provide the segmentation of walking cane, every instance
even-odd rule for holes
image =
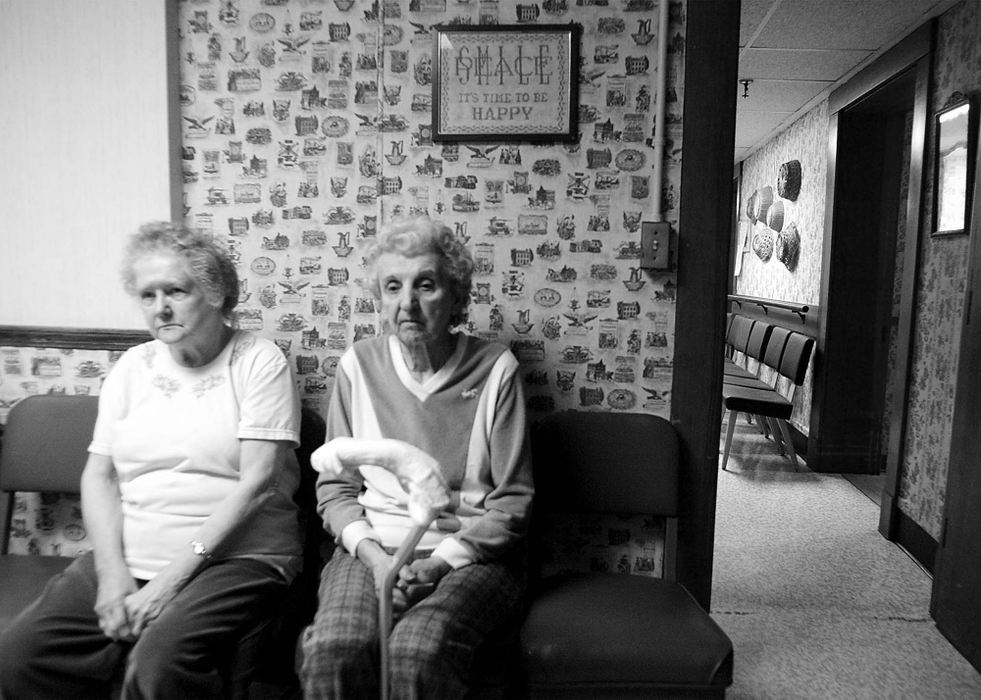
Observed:
[[[356,471],[361,465],[381,467],[394,475],[408,496],[407,505],[412,527],[394,555],[393,564],[385,576],[379,591],[380,695],[382,700],[389,700],[389,648],[388,641],[392,626],[393,589],[401,568],[411,560],[416,546],[438,514],[448,506],[450,501],[449,493],[438,462],[425,452],[403,441],[388,439],[371,440],[348,438],[335,438],[313,453],[310,464],[318,471],[339,475],[345,471]]]

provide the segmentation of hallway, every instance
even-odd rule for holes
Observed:
[[[719,475],[712,612],[735,646],[735,674],[728,698],[981,698],[981,675],[941,636],[929,614],[932,578],[900,548],[882,538],[877,531],[878,508],[868,494],[839,474],[815,474],[804,467],[797,473],[755,429],[740,419],[728,470]]]

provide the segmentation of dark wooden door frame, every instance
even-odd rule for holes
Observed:
[[[916,88],[914,100],[906,216],[906,234],[900,300],[900,311],[896,342],[896,353],[892,389],[894,406],[898,409],[892,413],[886,456],[886,473],[880,508],[879,532],[890,541],[897,540],[900,515],[898,501],[905,450],[910,378],[914,346],[914,329],[920,262],[923,205],[926,181],[925,172],[925,154],[935,26],[932,20],[909,38],[914,41],[909,51],[908,60],[919,54],[912,62],[916,73]]]
[[[825,352],[832,238],[834,228],[836,172],[839,113],[906,71],[915,71],[916,81],[911,139],[909,178],[906,206],[906,237],[901,287],[900,314],[897,332],[897,353],[893,381],[894,402],[898,409],[893,416],[886,458],[886,475],[878,530],[889,540],[896,539],[899,512],[896,498],[899,490],[900,470],[905,442],[906,407],[908,402],[908,386],[913,349],[913,330],[919,268],[922,206],[924,194],[924,158],[926,143],[931,64],[936,23],[931,19],[836,91],[829,97],[829,135],[824,247],[821,278],[819,332],[815,354],[816,374]],[[820,432],[820,411],[829,409],[826,399],[836,388],[828,386],[816,376],[811,416],[811,432]],[[809,450],[808,459],[819,469],[823,457],[818,450]]]
[[[678,289],[676,313],[674,364],[671,401],[671,420],[680,435],[683,468],[681,476],[681,515],[679,523],[678,579],[705,609],[710,609],[720,428],[724,324],[730,264],[729,254],[732,211],[732,186],[740,1],[687,0],[683,153],[678,234]]]

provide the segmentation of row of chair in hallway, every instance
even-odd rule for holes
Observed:
[[[722,469],[726,469],[735,427],[739,412],[755,417],[763,432],[772,434],[782,455],[788,449],[793,466],[798,469],[798,462],[788,422],[792,414],[794,390],[803,383],[814,344],[814,338],[799,332],[761,320],[731,312],[727,320],[726,345],[727,355],[724,366],[723,397],[724,407],[728,414]]]

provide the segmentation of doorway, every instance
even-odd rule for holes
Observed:
[[[815,403],[819,420],[812,434],[819,459],[812,469],[877,475],[885,471],[889,424],[887,409],[894,407],[887,389],[898,326],[901,259],[897,265],[897,241],[901,247],[905,230],[905,204],[910,162],[910,136],[916,77],[909,70],[862,99],[842,109],[837,116],[837,152],[833,198],[833,226],[831,244],[826,252],[827,301],[822,304],[823,345],[819,367],[825,398]]]
[[[829,146],[825,225],[827,239],[823,253],[820,308],[807,465],[815,471],[876,475],[886,472],[882,492],[882,513],[893,513],[902,453],[918,258],[924,146],[932,25],[924,25],[829,97]]]

